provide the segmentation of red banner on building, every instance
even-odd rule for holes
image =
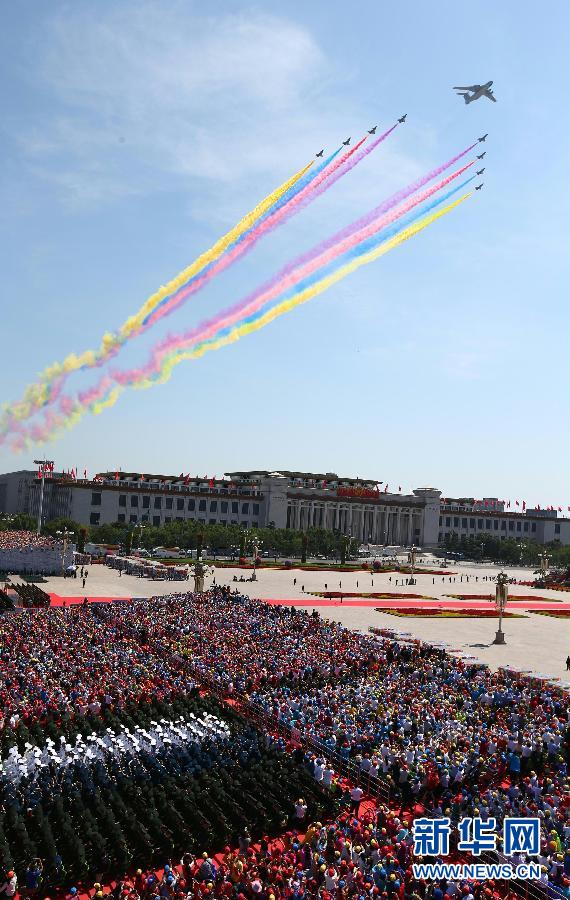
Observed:
[[[337,496],[342,497],[353,497],[367,499],[376,499],[379,497],[379,493],[378,489],[371,489],[363,486],[361,487],[356,486],[354,487],[341,487],[337,488]]]

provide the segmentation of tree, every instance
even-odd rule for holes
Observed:
[[[124,542],[125,546],[125,551],[127,555],[131,555],[133,540],[134,532],[134,528],[130,527],[127,531]]]
[[[50,520],[43,526],[42,533],[55,537],[57,532],[66,530],[69,532],[73,532],[71,538],[74,543],[78,542],[80,532],[83,526],[79,523],[69,518],[63,517],[59,517]]]
[[[20,513],[13,515],[0,515],[0,531],[11,530],[17,530],[34,531],[37,523],[35,518],[25,513]]]
[[[350,547],[352,539],[350,536],[342,535],[340,541],[340,561],[341,565],[345,564],[350,551]]]
[[[77,544],[77,550],[82,553],[84,552],[85,544],[88,534],[87,528],[81,527],[79,532]]]

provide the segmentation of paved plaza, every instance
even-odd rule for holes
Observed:
[[[504,621],[507,644],[502,646],[492,644],[498,619],[453,619],[402,617],[377,612],[375,606],[433,605],[449,608],[492,608],[491,602],[470,600],[460,601],[445,595],[454,594],[494,594],[494,584],[490,579],[501,570],[494,565],[455,564],[449,568],[451,575],[418,574],[414,586],[402,584],[406,577],[395,573],[348,572],[262,569],[257,571],[257,582],[235,583],[233,577],[249,576],[251,571],[234,568],[217,568],[206,580],[206,587],[212,584],[229,585],[253,597],[283,602],[311,610],[316,607],[322,616],[339,621],[349,628],[367,632],[370,626],[385,627],[433,642],[442,641],[451,650],[477,658],[493,668],[507,664],[515,668],[570,681],[565,661],[570,651],[570,621],[537,614],[530,611],[537,605],[570,609],[570,593],[535,589],[521,585],[509,585],[509,595],[533,599],[509,602],[508,610],[526,617]],[[81,580],[50,577],[42,589],[64,597],[85,596],[91,599],[116,597],[123,598],[162,595],[191,588],[192,582],[174,582],[154,581],[118,573],[103,565],[90,565],[85,590],[81,586]],[[365,593],[374,591],[409,597],[409,601],[344,598],[342,602],[314,597],[312,592]],[[532,581],[534,576],[531,569],[507,568],[507,575],[521,581]],[[410,595],[433,598],[434,602],[414,601]]]

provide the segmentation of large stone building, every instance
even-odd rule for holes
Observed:
[[[532,541],[543,545],[555,542],[565,545],[570,544],[570,518],[558,518],[558,512],[554,510],[529,509],[522,513],[506,509],[504,501],[492,498],[481,501],[467,498],[455,499],[442,498],[440,512],[438,541],[441,545],[449,535],[453,534],[459,538],[474,538],[489,535],[500,538],[509,538],[521,541]]]
[[[64,516],[86,525],[114,523],[162,525],[178,521],[196,520],[205,524],[238,525],[247,528],[275,527],[302,530],[321,528],[351,535],[360,542],[375,544],[434,547],[443,542],[447,534],[468,535],[490,532],[501,537],[527,538],[542,543],[557,541],[570,544],[570,519],[543,518],[529,510],[524,514],[505,512],[500,505],[484,506],[481,501],[441,501],[441,491],[431,488],[417,488],[411,494],[389,493],[373,480],[341,477],[333,473],[277,472],[256,471],[231,472],[219,479],[172,476],[135,472],[103,472],[91,479],[78,480],[57,472],[44,481],[43,520]],[[0,512],[26,512],[38,516],[42,482],[35,472],[27,471],[0,476]]]

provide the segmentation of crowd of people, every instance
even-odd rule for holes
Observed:
[[[22,530],[2,530],[0,533],[0,551],[7,550],[20,550],[24,551],[41,550],[53,550],[61,547],[61,542],[49,535],[39,534],[35,532]]]
[[[28,726],[35,722],[60,721],[70,715],[98,714],[105,708],[120,709],[130,700],[142,701],[151,698],[162,699],[188,693],[194,687],[194,679],[167,655],[146,645],[143,635],[99,619],[91,606],[78,606],[66,610],[51,608],[5,616],[0,619],[0,742],[6,726],[13,730],[21,723]]]
[[[127,887],[142,898],[211,895],[280,900],[285,897],[426,896],[426,888],[410,878],[410,828],[413,815],[464,817],[538,816],[542,822],[541,864],[551,888],[568,897],[570,857],[570,721],[567,699],[559,689],[502,670],[495,673],[479,663],[454,658],[435,646],[366,636],[302,610],[265,604],[219,587],[204,594],[182,593],[132,602],[66,610],[41,610],[33,615],[34,627],[26,628],[25,613],[0,619],[0,741],[8,753],[23,726],[63,726],[71,717],[122,718],[139,705],[163,703],[165,723],[176,722],[170,711],[199,685],[212,687],[245,713],[262,716],[274,760],[287,760],[289,774],[302,772],[324,797],[345,799],[351,811],[326,824],[309,826],[304,803],[288,794],[289,812],[296,827],[284,844],[264,841],[226,852],[206,876],[202,857],[164,886],[164,879]],[[110,774],[121,783],[156,778],[152,745],[143,747],[145,755],[115,752],[117,738],[95,736],[91,740],[99,755],[86,767],[87,737],[80,744],[81,760],[65,749],[72,762],[63,767],[52,758],[58,746],[17,749],[34,768],[39,757],[47,768],[4,787],[25,808],[46,802],[41,783],[60,784],[62,767],[76,791],[99,792]],[[359,814],[361,795],[352,796],[342,774],[347,760],[365,789],[372,779],[381,780],[390,791],[390,804],[367,826]],[[160,743],[160,771],[172,786],[196,767],[195,754],[203,751]],[[204,770],[214,772],[207,789],[215,792],[216,779],[228,778],[228,768],[209,747]],[[479,892],[477,887],[462,884],[445,887],[435,900]],[[221,848],[208,843],[204,848],[207,860]],[[161,802],[153,794],[150,806],[163,816]],[[248,749],[241,769],[254,765]],[[263,780],[265,770],[257,765],[255,778]],[[265,752],[257,742],[258,763]],[[154,846],[168,847],[168,836]],[[229,739],[222,736],[218,747],[225,747]]]
[[[494,882],[483,883],[471,880],[453,881],[431,884],[414,877],[411,864],[413,860],[410,821],[391,814],[387,809],[379,809],[376,814],[364,819],[344,813],[328,824],[317,821],[306,823],[302,831],[288,830],[279,841],[265,835],[254,846],[248,834],[242,836],[237,847],[226,846],[222,853],[213,858],[205,850],[201,855],[184,854],[177,867],[170,860],[159,873],[138,870],[132,880],[120,884],[124,894],[134,900],[152,900],[156,897],[189,898],[211,897],[260,898],[264,900],[283,900],[289,898],[319,897],[323,900],[343,900],[347,898],[408,898],[412,900],[443,899],[485,900],[496,895]],[[557,881],[562,898],[570,895],[570,866],[568,860],[553,870],[543,862],[544,885],[548,874]]]

